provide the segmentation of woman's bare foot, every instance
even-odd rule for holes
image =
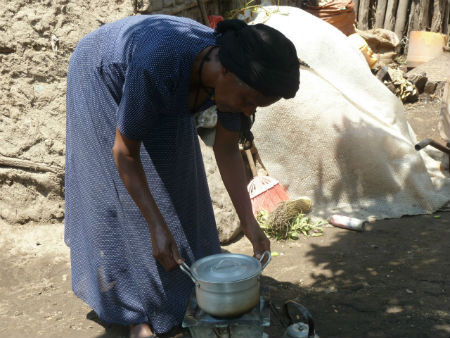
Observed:
[[[147,323],[141,323],[143,324],[131,325],[130,328],[130,333],[129,337],[132,338],[145,338],[152,337],[153,335],[153,333],[150,327]]]

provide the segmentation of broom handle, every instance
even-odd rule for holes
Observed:
[[[204,2],[202,1],[204,0],[197,0],[197,4],[200,10],[201,15],[205,25],[209,27],[210,25]]]
[[[257,175],[256,169],[252,154],[250,150],[248,149],[244,151],[246,153],[249,164],[252,174],[253,177],[256,177]]]

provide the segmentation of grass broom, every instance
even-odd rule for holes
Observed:
[[[289,197],[285,188],[274,178],[267,176],[258,176],[251,151],[248,149],[245,150],[253,178],[250,182],[247,187],[250,197],[252,205],[252,210],[255,216],[257,215],[258,211],[263,209],[269,212],[273,211],[277,206],[281,202],[289,200]]]

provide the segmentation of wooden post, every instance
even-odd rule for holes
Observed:
[[[386,15],[385,19],[384,28],[393,31],[395,26],[396,16],[398,4],[398,0],[388,0]]]
[[[377,4],[376,12],[375,17],[375,28],[382,28],[384,27],[385,13],[386,15],[387,0],[379,0]]]
[[[419,30],[419,22],[420,0],[412,0],[409,17],[408,26],[406,34],[407,38],[409,39],[411,31],[414,31]],[[404,50],[404,54],[407,55],[408,53],[408,44],[406,44]]]
[[[360,0],[359,5],[358,25],[358,29],[363,30],[367,30],[369,26],[368,17],[369,19],[370,0]]]
[[[407,33],[409,37],[410,32],[413,31],[419,30],[420,24],[419,16],[420,10],[420,0],[412,0],[412,1],[409,18],[408,28]]]
[[[419,21],[419,26],[420,30],[424,30],[424,31],[428,30],[429,26],[429,14],[430,4],[430,0],[422,0],[421,2],[420,0]]]
[[[434,0],[434,5],[431,26],[430,30],[433,32],[441,32],[441,30],[443,19],[445,15],[445,2],[448,0]]]
[[[60,176],[64,176],[64,169],[59,167],[49,166],[45,164],[33,162],[33,161],[16,158],[6,157],[0,155],[0,166],[4,166],[8,167],[28,170],[46,172],[51,172],[56,174]]]
[[[204,4],[203,0],[197,0],[197,4],[199,8],[204,25],[205,25],[209,27],[209,23],[208,16],[206,10],[205,4]]]
[[[450,4],[447,0],[445,3],[444,17],[442,31],[445,34],[449,34],[450,29],[449,28],[450,24],[449,24],[450,6]]]
[[[399,0],[395,24],[395,32],[399,38],[401,40],[405,31],[405,27],[407,18],[408,10],[409,0]]]
[[[353,0],[354,6],[354,11],[356,15],[356,22],[358,22],[358,15],[359,11],[358,13],[359,5],[359,0]]]

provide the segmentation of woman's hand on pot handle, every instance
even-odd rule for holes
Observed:
[[[154,224],[151,228],[152,244],[153,255],[156,260],[163,266],[166,271],[170,271],[173,270],[183,263],[183,260],[179,252],[177,244],[170,230],[163,220],[163,223],[158,225]]]
[[[270,241],[255,219],[243,226],[243,231],[246,236],[252,244],[255,258],[260,259],[262,255],[265,251],[271,251],[270,246]],[[267,259],[261,263],[265,264]]]

